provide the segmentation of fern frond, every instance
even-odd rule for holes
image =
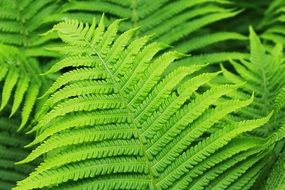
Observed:
[[[0,82],[4,83],[2,90],[2,96],[0,109],[3,111],[7,106],[10,101],[13,101],[11,109],[10,117],[14,115],[18,110],[21,110],[22,121],[19,129],[23,128],[28,121],[31,114],[34,108],[36,100],[42,86],[46,82],[38,76],[40,71],[38,64],[35,60],[27,58],[24,54],[14,47],[2,45],[0,47],[0,63],[2,68],[0,75]]]
[[[283,1],[278,0],[274,0],[270,5],[265,12],[264,17],[261,21],[259,27],[263,29],[264,32],[262,33],[261,37],[265,40],[270,42],[271,44],[280,43],[284,45],[285,41],[285,39],[284,34],[285,36],[284,30],[285,16],[284,12],[285,4]]]
[[[264,159],[264,154],[262,154],[254,157],[252,157],[246,160],[239,163],[239,167],[235,168],[233,168],[227,171],[221,176],[216,180],[215,180],[208,186],[214,190],[221,189],[225,189],[230,188],[229,185],[231,184],[239,178],[239,180],[243,180],[243,177],[245,177],[241,175],[245,173],[248,174],[251,167],[256,164],[256,165],[260,165],[265,164],[261,161],[260,161],[263,157]]]
[[[245,59],[249,57],[250,56],[246,53],[234,52],[225,52],[221,53],[211,53],[198,55],[192,56],[188,58],[185,58],[181,60],[177,61],[179,65],[188,66],[186,65],[197,64],[203,64],[201,65],[209,64],[211,64],[209,65],[223,62],[231,60],[236,60]]]
[[[66,67],[70,68],[62,73],[42,97],[49,95],[36,119],[35,125],[30,132],[37,132],[37,138],[27,146],[39,144],[37,148],[25,159],[18,163],[30,162],[43,154],[45,158],[30,176],[19,182],[15,189],[54,188],[95,188],[99,187],[108,188],[119,187],[127,190],[133,187],[152,189],[169,189],[181,180],[199,177],[203,172],[228,159],[235,163],[231,158],[244,152],[257,151],[251,154],[260,153],[265,147],[257,148],[261,142],[266,142],[273,138],[263,140],[255,138],[245,142],[241,140],[246,133],[262,126],[268,121],[271,115],[250,120],[244,120],[227,124],[222,122],[230,115],[249,105],[253,101],[253,97],[246,100],[242,100],[238,98],[230,98],[230,94],[237,91],[243,84],[237,84],[233,85],[225,84],[210,87],[209,82],[221,73],[200,73],[203,66],[194,64],[186,66],[180,66],[170,67],[184,55],[172,51],[168,52],[162,51],[166,46],[156,43],[148,43],[150,37],[136,37],[135,30],[126,31],[122,34],[118,34],[120,20],[116,21],[106,28],[102,18],[97,26],[94,20],[91,26],[75,20],[68,21],[57,24],[53,28],[66,44],[60,46],[55,49],[65,54],[64,58],[53,66],[48,73],[56,72]],[[185,178],[188,174],[190,168],[195,168],[190,176]],[[79,47],[79,51],[73,51],[72,47]],[[209,129],[216,127],[210,134]],[[119,183],[116,179],[123,179]],[[67,94],[75,89],[71,94]]]
[[[284,141],[284,84],[284,76],[285,72],[284,61],[282,46],[278,45],[269,52],[266,49],[262,44],[252,28],[250,28],[250,49],[251,53],[249,59],[240,60],[239,62],[235,61],[230,62],[234,69],[236,74],[225,69],[223,73],[225,78],[232,83],[239,83],[245,80],[246,84],[242,87],[240,92],[232,95],[233,97],[246,98],[253,92],[255,93],[255,99],[252,105],[241,110],[239,117],[244,118],[258,118],[274,110],[273,116],[270,120],[268,124],[263,127],[253,131],[252,134],[259,136],[266,137],[268,140],[269,146],[273,146],[272,155],[279,154],[282,148],[278,148],[279,146],[283,147]],[[256,184],[250,184],[257,188],[262,188],[262,182],[273,164],[278,157],[272,156],[272,158],[268,159],[267,164],[263,172],[260,172],[259,176],[255,176]],[[250,186],[245,184],[248,188]]]
[[[281,111],[281,108],[282,110],[285,106],[285,97],[284,99],[285,95],[285,87],[283,87],[278,94],[275,99],[275,102],[274,106],[275,110],[277,113]]]
[[[257,156],[258,154],[261,150],[260,148],[251,149],[247,151],[242,152],[238,154],[237,154],[231,158],[226,160],[207,171],[200,177],[196,179],[190,184],[188,184],[188,188],[191,189],[200,190],[204,189],[214,180],[220,179],[219,178],[219,176],[223,174],[225,172],[229,170],[231,169],[229,168],[236,168],[233,166],[236,166],[241,162],[246,160],[251,157]],[[236,167],[237,169],[240,167]]]
[[[284,155],[284,149],[283,151],[280,155],[276,162],[274,164],[270,174],[267,180],[266,181],[265,186],[262,188],[266,190],[272,189],[282,190],[285,186],[285,177],[284,172],[285,168]]]
[[[97,177],[96,180],[86,180],[82,182],[79,182],[71,184],[64,184],[57,186],[53,187],[53,189],[60,190],[67,190],[71,189],[78,190],[83,190],[92,188],[97,189],[134,189],[132,190],[139,189],[148,189],[149,185],[148,187],[149,182],[147,178],[143,175],[138,175],[140,174],[134,175],[124,175],[124,176],[117,174],[119,175],[114,175],[112,179],[108,178],[107,176]]]
[[[41,188],[46,186],[50,186],[61,183],[65,181],[71,180],[79,180],[85,178],[89,178],[102,175],[107,175],[113,173],[132,173],[145,174],[148,170],[146,164],[143,159],[139,158],[138,159],[130,157],[116,157],[112,158],[108,158],[95,160],[89,160],[81,162],[74,164],[66,165],[63,167],[58,169],[50,170],[41,173],[41,179],[37,176],[31,176],[24,181],[17,183],[22,187],[13,189],[23,189]]]
[[[1,189],[6,190],[12,189],[16,185],[16,181],[21,180],[27,176],[35,167],[35,163],[28,164],[22,165],[15,165],[15,162],[19,161],[19,160],[24,158],[29,152],[29,150],[26,150],[22,147],[31,140],[29,137],[25,137],[22,133],[20,134],[15,133],[19,124],[16,120],[12,119],[7,119],[7,117],[2,116],[0,119],[0,183]]]
[[[237,39],[241,40],[245,40],[248,39],[244,36],[238,33],[228,32],[217,32],[219,33],[210,34],[205,36],[199,37],[192,39],[189,40],[183,44],[181,44],[177,45],[177,47],[178,51],[185,52],[190,52],[207,46],[212,44],[227,40],[233,40]]]
[[[26,53],[31,56],[44,56],[42,55],[51,56],[50,52],[46,51],[41,47],[56,38],[58,36],[51,35],[43,38],[38,35],[48,30],[49,26],[45,21],[50,14],[57,12],[61,3],[55,0],[45,0],[47,1],[39,0],[35,1],[27,0],[19,1],[14,0],[10,1],[0,1],[0,43],[10,45],[21,47],[25,47]]]
[[[172,161],[182,153],[187,146],[185,145],[189,145],[192,143],[211,128],[215,123],[219,123],[217,122],[226,115],[244,106],[246,106],[252,101],[247,101],[242,103],[237,101],[230,101],[221,106],[217,106],[215,110],[210,110],[207,112],[193,123],[191,128],[187,129],[180,134],[178,140],[173,141],[163,150],[161,152],[158,156],[160,160],[156,165],[156,167],[164,167],[171,161]],[[149,148],[149,151],[151,151],[153,146]],[[156,145],[156,142],[153,144]]]
[[[95,144],[86,144],[78,146],[71,147],[64,149],[64,154],[58,154],[57,156],[50,159],[46,159],[44,163],[39,166],[34,173],[31,173],[31,175],[36,175],[44,171],[48,170],[52,168],[63,166],[67,164],[89,159],[104,158],[109,157],[126,156],[141,156],[143,153],[142,147],[140,145],[139,141],[135,140],[115,140],[109,141],[99,142]],[[114,149],[115,146],[118,149]],[[24,162],[29,161],[28,159]]]
[[[207,158],[217,150],[221,148],[227,144],[231,140],[240,134],[244,132],[249,131],[265,123],[269,118],[264,118],[259,120],[253,121],[245,121],[238,123],[234,124],[234,125],[218,131],[208,138],[203,141],[199,143],[195,146],[190,148],[188,151],[183,154],[181,159],[178,159],[173,162],[169,162],[171,166],[167,168],[160,178],[158,185],[165,189],[170,187],[174,181],[180,180],[178,179],[185,174],[195,165],[196,165],[202,161]],[[243,127],[237,127],[241,125]]]
[[[244,36],[229,31],[226,36],[215,32],[213,35],[205,34],[201,36],[195,35],[195,32],[200,31],[219,21],[233,17],[241,12],[231,9],[229,1],[219,0],[205,0],[201,1],[197,0],[190,1],[186,0],[172,1],[162,1],[154,2],[150,0],[140,1],[127,1],[123,3],[115,1],[103,0],[94,2],[86,0],[83,1],[74,1],[64,4],[63,7],[57,17],[57,21],[64,16],[70,19],[78,18],[78,17],[82,18],[84,22],[91,22],[94,15],[106,14],[107,20],[111,23],[118,18],[127,18],[126,22],[122,23],[121,31],[126,31],[131,28],[140,26],[140,30],[136,32],[138,36],[152,35],[152,41],[158,41],[173,45],[183,52],[189,52],[194,49],[190,47],[188,41],[190,38],[192,42],[198,42],[193,45],[198,49],[200,49],[207,45],[229,40],[245,40]],[[200,44],[199,41],[201,38],[208,39],[208,42]],[[219,40],[215,40],[215,36],[220,36]],[[186,38],[185,42],[180,41]],[[85,15],[85,17],[79,16],[81,15]],[[95,14],[90,14],[91,12]]]
[[[228,189],[234,190],[235,189],[249,189],[253,185],[252,181],[256,181],[258,176],[259,176],[262,170],[265,166],[266,163],[263,159],[256,164],[254,165],[250,168],[237,180],[228,187]]]
[[[283,60],[279,56],[283,56],[278,53],[274,53],[268,54],[257,36],[251,28],[250,30],[250,42],[251,52],[249,60],[246,59],[239,62],[233,61],[231,63],[238,75],[228,71],[225,69],[223,73],[225,78],[229,81],[235,83],[245,81],[247,82],[242,89],[241,93],[234,95],[243,98],[249,96],[254,91],[256,98],[252,106],[250,106],[244,110],[242,116],[249,118],[261,117],[259,116],[265,115],[271,111],[275,108],[277,112],[282,106],[282,89],[284,86],[284,73],[285,73]],[[269,135],[272,130],[277,129],[279,124],[273,122],[270,129],[265,129],[265,132],[260,131],[259,134],[265,136]],[[278,97],[277,95],[279,91],[280,95]],[[276,117],[278,117],[278,113],[276,113]]]
[[[253,138],[248,138],[246,142],[245,142],[243,138],[237,138],[239,139],[235,139],[227,145],[225,149],[222,149],[218,151],[210,157],[210,158],[203,161],[199,164],[198,165],[193,167],[187,174],[182,177],[182,179],[174,183],[173,188],[172,186],[173,189],[177,188],[184,189],[188,188],[193,184],[197,183],[197,180],[202,179],[203,179],[203,174],[206,175],[208,170],[212,170],[210,169],[219,164],[221,165],[225,163],[227,159],[230,160],[232,156],[235,160],[236,155],[249,150],[258,145],[263,143],[262,140]]]

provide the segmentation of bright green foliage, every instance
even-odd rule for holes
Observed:
[[[94,189],[179,189],[202,190],[206,189],[223,190],[284,190],[285,102],[284,34],[284,0],[262,0],[258,1],[238,0],[0,0],[0,185],[0,189],[69,189],[79,190]],[[31,140],[29,133],[35,133],[35,138]]]
[[[11,100],[10,117],[20,110],[22,121],[19,128],[20,130],[27,123],[33,109],[41,87],[42,83],[44,82],[39,75],[40,71],[37,61],[33,59],[29,59],[21,52],[17,49],[11,46],[1,45],[0,48],[0,64],[1,68],[0,75],[0,81],[3,87],[1,90],[1,103],[0,110],[3,112]]]
[[[25,179],[19,182],[15,190],[48,187],[62,189],[195,189],[202,189],[208,184],[218,189],[229,187],[235,189],[253,185],[251,179],[260,174],[262,166],[261,160],[266,160],[270,154],[274,143],[282,138],[280,130],[265,139],[244,134],[262,126],[270,119],[272,112],[266,116],[249,120],[226,122],[229,116],[252,103],[254,97],[243,100],[236,98],[229,98],[230,94],[236,93],[241,84],[231,85],[224,84],[211,87],[207,84],[220,73],[199,73],[204,66],[194,64],[186,67],[182,66],[166,70],[172,64],[176,64],[175,60],[183,56],[176,52],[161,52],[165,46],[158,43],[148,43],[148,37],[135,38],[135,29],[129,30],[120,35],[117,34],[120,20],[114,22],[106,28],[102,18],[97,25],[94,19],[91,27],[76,20],[72,20],[60,23],[53,28],[66,44],[52,49],[65,54],[64,58],[53,65],[47,73],[56,72],[65,68],[72,68],[59,76],[44,96],[50,95],[38,115],[37,122],[32,131],[37,131],[37,137],[29,146],[39,144],[26,159],[19,163],[29,162],[44,154],[44,161]],[[235,180],[242,182],[235,185]]]

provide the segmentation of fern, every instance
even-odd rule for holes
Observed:
[[[50,52],[46,51],[43,47],[43,45],[47,46],[49,42],[58,37],[54,35],[44,36],[45,37],[38,35],[49,29],[50,25],[50,20],[47,16],[57,11],[60,5],[59,1],[55,0],[38,0],[34,1],[28,0],[19,1],[15,0],[2,0],[0,3],[0,43],[16,46],[21,48],[26,47],[22,50],[29,56],[53,56]]]
[[[56,33],[50,33],[47,35],[40,35],[49,29],[51,23],[55,23],[63,20],[67,18],[72,19],[79,19],[86,22],[91,22],[94,16],[99,17],[105,12],[108,22],[118,18],[127,18],[129,21],[122,24],[121,31],[125,31],[134,27],[141,27],[137,34],[141,36],[148,35],[153,35],[152,40],[174,45],[179,50],[183,52],[187,52],[200,49],[206,46],[217,43],[230,40],[246,40],[245,36],[235,32],[218,32],[211,34],[203,31],[207,26],[219,21],[236,16],[240,12],[231,7],[231,3],[223,0],[204,0],[202,1],[196,0],[189,2],[188,0],[170,1],[158,1],[154,3],[150,0],[140,1],[115,1],[103,0],[97,1],[83,0],[85,1],[78,0],[63,2],[55,0],[47,0],[49,1],[38,0],[34,1],[26,0],[20,2],[14,0],[10,1],[3,1],[0,5],[1,9],[0,20],[0,43],[15,45],[21,47],[25,47],[25,52],[30,56],[56,56],[57,54],[46,51],[45,48],[56,42],[57,37]],[[203,35],[196,35],[197,31],[202,31]],[[190,35],[191,41],[188,41]]]
[[[261,22],[259,26],[259,27],[263,29],[264,31],[261,36],[261,37],[267,41],[269,41],[275,43],[280,43],[284,44],[285,40],[284,35],[285,37],[284,28],[284,24],[285,16],[284,12],[285,8],[285,4],[284,1],[280,0],[274,0],[270,5],[266,11],[265,14],[264,18]]]
[[[66,44],[52,49],[65,54],[63,59],[53,65],[48,73],[55,72],[67,67],[72,69],[62,73],[45,94],[50,96],[44,104],[37,118],[37,123],[31,132],[37,131],[37,137],[29,146],[39,144],[28,157],[19,163],[29,162],[44,154],[45,160],[25,179],[19,182],[15,189],[52,188],[67,189],[71,188],[78,189],[100,188],[109,189],[115,188],[128,189],[167,189],[174,188],[192,180],[198,180],[205,171],[219,164],[224,165],[225,160],[236,162],[235,155],[244,154],[251,152],[248,156],[260,153],[255,162],[243,156],[241,161],[245,159],[246,166],[238,169],[243,172],[254,163],[268,155],[267,149],[273,143],[280,140],[278,136],[279,132],[267,139],[252,138],[249,142],[242,140],[245,133],[260,127],[268,121],[272,114],[253,120],[246,120],[229,123],[222,122],[231,114],[249,105],[254,98],[243,100],[232,98],[228,96],[242,86],[224,84],[213,87],[206,85],[220,73],[199,73],[203,66],[194,64],[186,67],[182,66],[171,69],[167,68],[183,55],[176,52],[161,52],[165,46],[158,43],[148,43],[149,37],[135,38],[135,30],[129,30],[117,36],[120,21],[115,21],[106,29],[102,18],[97,26],[93,20],[92,26],[73,20],[57,24],[53,28]],[[66,93],[76,88],[78,84],[83,87],[70,94]],[[215,126],[215,130],[210,133],[209,129]],[[239,178],[233,172],[232,177]],[[235,181],[227,181],[228,185]],[[224,180],[216,176],[217,180]]]
[[[283,151],[280,155],[278,159],[274,165],[268,179],[267,180],[265,185],[263,189],[273,189],[279,190],[284,189],[285,185],[285,180],[284,172],[284,149]]]
[[[284,181],[285,109],[284,48],[284,0],[250,2],[245,0],[159,0],[155,1],[147,0],[70,0],[66,1],[54,0],[0,0],[0,101],[0,189],[83,189],[188,189],[192,190],[215,189],[245,190],[250,189],[284,189]],[[29,133],[35,133],[33,141]],[[249,38],[250,46],[245,43]]]
[[[272,110],[276,107],[275,109],[279,109],[275,102],[282,102],[283,97],[277,97],[278,92],[281,91],[284,86],[284,73],[285,73],[283,60],[282,49],[281,47],[277,45],[270,54],[266,53],[265,49],[260,42],[260,41],[252,29],[251,30],[250,38],[251,40],[251,54],[249,59],[244,59],[239,62],[233,61],[231,63],[238,75],[228,71],[225,68],[223,73],[225,78],[229,81],[235,83],[239,83],[245,81],[247,82],[244,87],[240,93],[234,95],[243,98],[249,97],[253,91],[257,97],[253,103],[253,105],[244,110],[243,116],[247,118],[253,118],[268,114]],[[260,135],[266,136],[276,129],[280,127],[280,120],[275,120],[281,116],[282,112],[279,114],[277,110],[276,114],[275,119],[273,119],[269,126],[260,132]],[[274,99],[278,98],[278,100]]]
[[[19,109],[22,117],[22,121],[19,128],[20,130],[27,123],[32,112],[36,101],[37,97],[41,90],[42,84],[46,82],[45,80],[38,76],[41,71],[36,60],[32,59],[28,59],[24,54],[17,49],[11,46],[1,45],[0,48],[0,62],[1,66],[0,81],[2,83],[3,89],[1,89],[2,93],[0,110],[4,110],[6,112],[5,108],[6,108],[8,103],[12,100],[12,105],[10,109],[10,117],[14,115]]]
[[[94,1],[85,0],[83,1],[72,1],[69,3],[64,4],[59,14],[56,15],[57,20],[65,16],[71,19],[79,19],[89,23],[95,15],[99,18],[102,13],[106,13],[107,21],[111,22],[118,18],[128,18],[127,22],[122,23],[121,31],[125,31],[131,28],[140,26],[140,30],[136,32],[138,36],[153,35],[152,40],[174,45],[180,52],[187,52],[200,49],[206,46],[220,42],[230,40],[246,40],[244,36],[234,32],[218,32],[210,35],[206,33],[203,35],[196,35],[195,32],[199,31],[211,24],[237,15],[240,12],[229,8],[229,2],[222,0],[205,0],[201,1],[197,0],[190,1],[186,0],[170,1],[160,1],[154,2],[150,0],[140,1],[112,1],[108,0]],[[190,35],[192,40],[188,41],[188,40]]]
[[[15,134],[14,131],[16,131],[19,123],[15,120],[12,121],[2,116],[0,119],[0,185],[1,189],[5,190],[9,190],[16,185],[16,181],[22,180],[23,178],[27,177],[30,172],[35,168],[35,163],[22,165],[17,167],[14,163],[24,158],[29,153],[29,149],[24,149],[23,146],[31,140],[30,137],[23,136],[23,134]]]
[[[240,60],[240,63],[232,60],[231,65],[234,67],[237,74],[235,74],[224,69],[223,75],[229,82],[238,83],[244,81],[248,82],[243,87],[239,93],[232,95],[235,97],[246,98],[250,96],[253,91],[256,97],[251,106],[243,109],[240,114],[239,117],[250,119],[257,118],[268,114],[271,110],[275,110],[273,116],[267,125],[254,131],[253,134],[264,137],[277,138],[282,141],[275,144],[275,147],[272,154],[275,155],[268,159],[268,164],[265,170],[270,170],[272,166],[279,157],[279,152],[283,150],[284,144],[284,96],[284,74],[285,72],[283,52],[282,47],[278,45],[268,54],[255,33],[251,27],[250,32],[250,40],[251,54],[249,59]],[[272,135],[277,130],[280,135]],[[268,175],[264,171],[263,176]]]

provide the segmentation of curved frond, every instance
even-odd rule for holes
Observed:
[[[224,122],[228,116],[237,112],[253,102],[253,97],[245,100],[238,98],[230,98],[230,94],[237,91],[243,84],[237,84],[233,85],[223,84],[212,87],[208,83],[221,73],[200,73],[204,66],[195,64],[170,68],[184,55],[171,51],[161,51],[166,47],[157,43],[149,43],[149,36],[136,38],[134,30],[117,35],[120,21],[115,21],[106,28],[102,18],[98,25],[94,20],[92,25],[84,24],[76,20],[71,20],[57,24],[53,28],[65,43],[55,49],[66,55],[47,72],[52,73],[62,69],[61,74],[42,97],[49,96],[36,119],[35,125],[30,132],[37,131],[37,138],[27,146],[39,144],[30,155],[19,163],[29,162],[43,155],[45,159],[27,178],[19,182],[15,189],[54,188],[93,188],[102,187],[109,188],[118,187],[128,189],[135,187],[145,189],[170,189],[196,179],[205,171],[227,160],[236,163],[231,158],[243,153],[257,151],[251,154],[262,152],[266,146],[259,146],[264,143],[272,143],[274,137],[267,139],[253,138],[247,141],[243,140],[246,133],[262,126],[270,119],[271,114],[256,119],[239,121],[229,124]],[[72,47],[78,47],[81,51],[73,51]],[[254,163],[244,157],[246,163]],[[107,184],[109,179],[113,179],[112,183]],[[71,68],[66,71],[62,70],[67,67]],[[119,183],[116,179],[123,179]],[[193,168],[193,173],[188,172]]]

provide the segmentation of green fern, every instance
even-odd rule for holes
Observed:
[[[269,41],[275,43],[280,43],[285,44],[285,34],[284,30],[285,18],[285,5],[284,1],[280,0],[274,0],[270,5],[266,11],[264,17],[264,18],[260,23],[259,27],[263,29],[264,31],[261,36],[261,37],[267,41]]]
[[[38,64],[37,60],[27,58],[25,55],[16,48],[9,46],[4,45],[0,45],[0,64],[1,66],[0,81],[3,87],[1,90],[2,91],[1,102],[0,110],[6,112],[5,109],[11,100],[10,117],[14,115],[18,111],[21,113],[22,119],[19,129],[21,129],[28,121],[32,111],[33,111],[36,100],[41,90],[42,84],[46,82],[38,75],[41,71]]]
[[[238,167],[238,171],[232,170],[230,175],[236,179],[244,176],[237,176],[234,172],[244,173],[256,162],[266,157],[274,142],[281,140],[277,137],[280,132],[274,133],[267,139],[254,138],[244,141],[244,134],[265,124],[272,115],[252,120],[233,122],[229,124],[222,122],[231,114],[247,106],[252,102],[253,98],[243,100],[226,98],[242,85],[221,85],[211,88],[207,85],[219,73],[209,73],[197,74],[204,67],[196,64],[186,67],[182,66],[166,71],[171,64],[176,64],[174,60],[179,59],[182,55],[176,52],[161,52],[165,46],[158,43],[148,43],[149,37],[135,38],[135,30],[129,30],[117,36],[120,20],[113,22],[106,30],[102,18],[97,26],[93,20],[92,26],[73,20],[60,23],[53,28],[66,44],[53,49],[65,54],[64,58],[55,64],[48,72],[56,72],[67,67],[73,67],[59,76],[44,96],[50,96],[43,106],[32,131],[37,131],[37,137],[29,146],[40,143],[27,158],[18,163],[29,162],[44,154],[45,160],[25,179],[19,182],[15,189],[51,188],[66,189],[112,189],[116,188],[125,189],[168,189],[181,187],[185,188],[190,181],[201,179],[201,175],[208,170],[223,165],[228,161],[236,164],[244,161],[244,166]],[[234,158],[240,154],[244,155],[239,160]],[[228,186],[235,182],[226,179]],[[221,177],[216,176],[215,180],[225,180]],[[215,126],[214,131],[208,130]],[[72,89],[77,89],[71,94]]]
[[[250,30],[251,54],[249,59],[243,59],[239,62],[235,61],[231,61],[231,65],[234,67],[237,74],[230,72],[224,68],[224,77],[229,81],[235,83],[247,82],[242,89],[238,94],[234,94],[234,96],[242,98],[246,98],[251,96],[252,92],[254,92],[256,97],[257,97],[251,106],[243,110],[243,114],[240,116],[247,118],[257,118],[265,115],[275,109],[276,113],[271,122],[263,130],[259,131],[259,135],[267,136],[273,131],[280,128],[280,124],[283,112],[280,112],[284,99],[282,95],[277,96],[278,92],[282,92],[285,84],[284,81],[284,75],[285,71],[284,58],[282,54],[282,47],[278,45],[272,51],[270,54],[266,52],[259,39],[256,35],[252,29]]]
[[[28,176],[28,175],[35,167],[35,163],[18,166],[15,165],[16,162],[26,157],[30,150],[22,148],[24,145],[30,142],[31,138],[29,136],[25,136],[21,133],[19,134],[15,134],[19,124],[16,120],[12,120],[2,116],[0,119],[0,184],[1,190],[10,190],[16,185],[16,181],[21,180]]]
[[[68,3],[64,4],[59,14],[56,14],[54,18],[57,20],[62,20],[59,18],[66,17],[72,19],[79,19],[86,22],[90,22],[95,15],[98,19],[104,12],[107,18],[107,21],[111,22],[118,18],[127,18],[126,22],[122,23],[120,30],[125,31],[134,27],[140,27],[140,30],[136,32],[138,36],[153,35],[151,40],[173,45],[181,52],[189,52],[195,50],[197,50],[209,45],[228,40],[246,40],[244,36],[234,32],[218,32],[211,34],[205,33],[205,35],[201,35],[202,31],[198,36],[196,33],[204,29],[209,25],[228,18],[233,17],[239,13],[239,11],[230,8],[230,3],[223,0],[179,0],[175,1],[163,0],[154,1],[150,0],[138,1],[133,1],[129,0],[125,1],[115,1],[105,0],[97,1],[83,0],[78,1],[76,0]]]
[[[74,0],[63,4],[62,8],[57,11],[53,16],[47,16],[49,21],[54,23],[66,19],[77,19],[91,23],[94,16],[100,18],[103,12],[106,15],[104,20],[109,23],[119,18],[127,19],[119,29],[122,32],[134,27],[138,27],[141,29],[136,31],[136,37],[140,36],[151,35],[151,41],[157,41],[172,45],[178,50],[183,53],[190,52],[199,52],[204,51],[206,46],[209,50],[209,46],[218,43],[222,43],[230,40],[243,41],[247,38],[239,33],[224,31],[210,33],[208,27],[213,24],[222,20],[234,17],[241,12],[234,9],[228,1],[220,0],[196,0],[190,1],[186,0],[170,1],[158,1],[154,3],[152,0],[134,1],[117,1],[103,0],[97,1],[83,0]],[[238,53],[234,52],[228,52],[226,57],[235,58]],[[57,36],[53,32],[46,36]],[[204,60],[199,60],[199,63],[204,63]],[[213,52],[218,51],[214,47]],[[221,51],[229,50],[226,48]],[[207,60],[207,53],[205,59]]]
[[[58,37],[52,34],[48,36],[40,36],[40,34],[44,32],[50,28],[50,24],[51,20],[47,16],[57,11],[61,3],[57,0],[38,0],[34,1],[30,0],[0,0],[0,43],[16,46],[21,48],[24,47],[23,50],[27,55],[32,56],[54,56],[43,48],[44,44],[47,48],[49,41]]]
[[[279,157],[279,152],[281,152],[284,147],[284,104],[285,101],[284,96],[284,79],[285,69],[283,51],[281,46],[277,45],[270,53],[266,52],[265,47],[261,44],[260,40],[255,33],[251,27],[250,32],[250,40],[251,54],[249,59],[244,59],[239,62],[233,60],[230,64],[234,67],[236,74],[225,69],[223,72],[225,79],[234,83],[239,83],[243,81],[247,82],[241,89],[239,93],[233,94],[233,97],[246,98],[250,96],[253,91],[256,97],[251,106],[242,109],[238,117],[250,119],[258,118],[263,116],[274,110],[273,116],[266,125],[253,131],[253,134],[264,137],[282,140],[275,144],[275,148],[272,152],[272,156],[268,159],[268,163],[264,170],[266,171],[271,170],[271,167]],[[259,180],[259,184],[256,184],[256,188],[259,189],[264,177],[268,175],[267,171],[263,173]],[[280,135],[272,135],[275,131],[279,131]]]
[[[139,1],[118,1],[102,0],[98,1],[84,0],[75,0],[67,2],[63,2],[56,0],[38,0],[34,1],[28,0],[20,1],[14,0],[10,1],[4,0],[0,2],[0,43],[9,44],[24,47],[27,54],[31,56],[53,56],[57,55],[47,51],[43,47],[49,47],[58,36],[54,33],[49,33],[49,35],[41,36],[50,26],[50,23],[55,23],[63,20],[67,18],[72,19],[79,19],[86,22],[91,22],[94,16],[99,17],[105,12],[108,22],[118,18],[127,18],[129,21],[122,24],[121,31],[125,31],[134,27],[141,27],[137,34],[141,36],[148,35],[153,35],[152,40],[163,42],[169,44],[173,44],[179,51],[186,52],[196,50],[215,43],[231,40],[245,40],[246,38],[241,34],[233,32],[218,32],[211,34],[207,32],[200,32],[206,35],[196,35],[197,31],[202,29],[213,23],[238,15],[239,11],[233,9],[228,1],[222,0],[196,0],[190,1],[186,0],[170,1],[164,1],[160,0],[156,2],[149,0]],[[191,41],[181,39],[189,38],[190,35]]]
[[[279,190],[284,189],[285,185],[285,178],[284,173],[285,167],[284,156],[285,152],[284,150],[285,142],[284,140],[282,141],[276,145],[275,151],[274,151],[271,159],[272,163],[271,165],[273,165],[271,169],[270,174],[267,179],[265,184],[264,184],[262,188],[268,190],[273,188],[277,190]],[[274,106],[275,108],[275,112],[281,114],[285,107],[284,101],[285,103],[284,94],[284,86],[280,91],[276,98]],[[282,127],[278,130],[283,131],[285,131],[285,121],[283,117],[281,120],[281,125]],[[282,135],[277,135],[273,138],[282,138]]]
[[[284,172],[285,168],[284,155],[284,149],[283,151],[280,155],[278,159],[274,165],[268,179],[267,178],[266,183],[263,189],[269,190],[272,189],[280,190],[284,189],[285,185],[285,179]]]
[[[251,190],[284,189],[285,101],[284,37],[284,0],[267,0],[252,2],[244,0],[89,0],[0,0],[0,112],[0,189],[59,189],[180,189],[200,190],[208,189]],[[29,133],[36,133],[32,141]],[[182,54],[191,52],[193,56]],[[250,46],[245,43],[249,38]]]

